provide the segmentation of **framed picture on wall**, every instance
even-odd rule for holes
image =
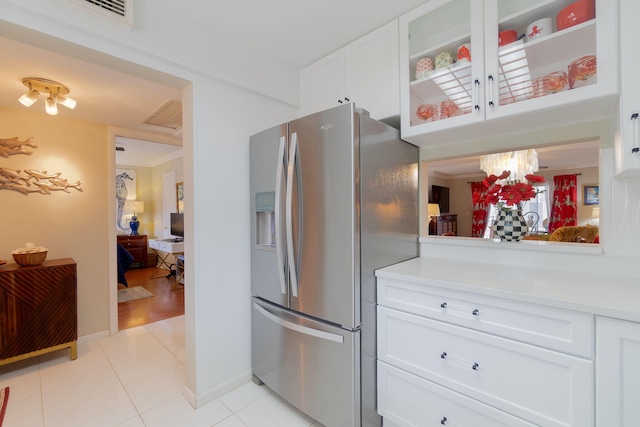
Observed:
[[[177,211],[179,213],[184,213],[184,187],[183,182],[180,182],[176,184]]]
[[[599,185],[583,185],[583,205],[599,205]]]

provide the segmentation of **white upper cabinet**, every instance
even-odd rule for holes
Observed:
[[[348,102],[352,102],[370,112],[372,118],[381,119],[399,115],[399,78],[398,21],[394,21],[372,32],[328,56],[312,64],[301,71],[301,104],[300,115],[310,114]]]
[[[591,12],[587,12],[583,22],[572,22],[570,27],[555,18],[576,0],[433,0],[400,18],[400,49],[401,121],[403,138],[422,146],[446,144],[452,135],[449,131],[455,127],[455,139],[489,136],[501,132],[505,133],[561,125],[603,117],[615,111],[615,97],[618,92],[617,63],[617,2],[591,0]],[[579,1],[587,5],[590,1]]]
[[[344,50],[339,50],[303,69],[301,73],[301,116],[324,110],[345,102],[346,89],[345,88],[345,69]]]
[[[640,175],[640,145],[638,129],[640,119],[638,115],[640,111],[640,57],[638,53],[638,43],[640,39],[640,26],[638,20],[640,13],[640,3],[636,0],[620,0],[620,39],[621,67],[620,71],[621,81],[621,89],[620,94],[621,104],[620,115],[622,136],[616,142],[616,172],[621,175]]]

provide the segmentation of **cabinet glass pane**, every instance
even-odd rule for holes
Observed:
[[[559,92],[577,89],[597,83],[596,68],[596,33],[595,0],[498,0],[498,30],[499,36],[495,43],[498,48],[499,74],[499,105],[505,105],[530,99],[553,95]]]
[[[409,23],[409,49],[410,65],[409,69],[411,125],[413,126],[470,113],[472,108],[472,79],[471,66],[472,62],[470,0],[452,0]]]

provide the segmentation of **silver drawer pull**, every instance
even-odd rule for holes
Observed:
[[[440,306],[440,308],[460,311],[468,313],[469,309],[467,308],[450,305],[449,306],[446,302],[442,302]],[[471,314],[475,316],[479,315],[479,310],[474,308],[471,312]]]
[[[447,418],[448,417],[442,417],[441,421],[440,419],[440,424],[452,427],[457,427],[458,425],[459,424],[454,424],[450,422]]]
[[[479,368],[479,364],[477,363],[471,363],[449,356],[448,356],[446,352],[442,352],[440,356],[443,359],[451,361],[470,368],[477,371]]]

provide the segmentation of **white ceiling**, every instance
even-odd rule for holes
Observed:
[[[245,0],[182,1],[175,13],[189,16],[195,25],[202,25],[209,29],[212,35],[218,34],[233,44],[258,51],[290,64],[299,69],[330,53],[426,2],[426,0],[275,0],[266,1]]]

